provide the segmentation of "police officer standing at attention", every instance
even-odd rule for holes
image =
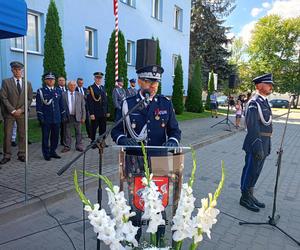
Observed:
[[[126,91],[126,97],[136,96],[135,95],[137,94],[137,90],[135,88],[136,83],[136,79],[130,79],[130,86]]]
[[[44,79],[46,86],[41,88],[37,91],[36,100],[36,110],[38,119],[41,124],[42,132],[42,152],[45,160],[49,161],[53,158],[61,158],[56,152],[58,142],[60,125],[62,121],[65,121],[66,115],[63,103],[62,95],[62,91],[54,86],[55,82],[55,75],[51,72],[44,74]],[[49,146],[49,135],[50,137],[50,149]]]
[[[116,110],[119,109],[121,109],[121,103],[125,100],[126,96],[126,92],[124,88],[123,87],[124,83],[123,82],[123,78],[121,77],[117,79],[117,82],[115,88],[114,88],[112,93],[113,101],[114,106]]]
[[[99,135],[103,134],[106,130],[106,118],[109,117],[108,109],[108,105],[107,94],[105,90],[104,86],[101,85],[103,74],[102,72],[95,72],[94,75],[94,80],[95,80],[94,84],[89,86],[88,88],[87,105],[90,116],[91,122],[91,135],[90,133],[91,143],[95,142],[97,128],[99,127]],[[93,148],[97,148],[95,144]]]
[[[240,199],[240,205],[254,212],[259,212],[260,208],[264,208],[265,204],[256,199],[253,194],[253,190],[263,167],[264,162],[266,158],[270,153],[271,146],[272,124],[272,112],[267,99],[267,96],[271,94],[273,86],[272,74],[266,74],[253,79],[257,92],[248,103],[248,107],[246,110],[246,117],[245,121],[247,129],[247,134],[243,145],[243,149],[246,153],[245,160],[245,166],[244,166],[241,178],[241,189],[242,195]]]
[[[120,124],[112,130],[111,135],[113,140],[119,145],[127,145],[131,146],[138,145],[142,142],[146,145],[151,146],[164,146],[174,147],[178,146],[181,138],[181,133],[175,115],[172,103],[168,98],[157,94],[158,86],[162,76],[163,68],[155,64],[156,60],[155,56],[148,55],[156,55],[156,49],[157,45],[155,40],[147,39],[137,40],[137,47],[143,47],[146,49],[138,50],[136,67],[138,76],[138,82],[140,89],[137,95],[127,98],[122,104],[122,108],[117,111],[116,116],[116,122],[126,115],[132,108],[149,94],[149,96],[143,105],[126,118],[124,124]],[[144,170],[142,162],[139,166],[128,166],[126,163],[126,174],[141,174]],[[132,218],[133,225],[137,226],[141,226],[141,212],[133,207],[137,215]],[[164,234],[164,226],[159,226],[158,233],[158,239],[162,239]],[[142,154],[140,149],[130,149],[130,154],[136,152],[137,156]],[[140,228],[137,235],[138,241],[142,233]]]

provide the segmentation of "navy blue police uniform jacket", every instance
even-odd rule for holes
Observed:
[[[269,121],[270,117],[272,116],[272,112],[267,100],[263,100],[265,99],[257,94],[254,99],[249,101],[248,108],[246,114],[246,118],[247,134],[245,138],[243,146],[243,150],[247,153],[254,153],[252,154],[262,153],[265,157],[270,154],[271,148],[271,136],[264,136],[267,134],[271,134],[273,131],[272,123],[265,125],[261,120],[259,113],[259,108],[258,106],[259,104],[265,121]]]
[[[172,138],[179,144],[181,137],[181,131],[179,128],[178,123],[176,119],[174,110],[171,101],[162,95],[156,95],[150,103],[146,107],[142,105],[141,107],[129,115],[133,130],[138,134],[140,133],[145,124],[147,124],[147,138],[145,143],[149,146],[162,146],[167,140]],[[118,144],[119,139],[124,136],[131,138],[130,133],[129,135],[125,122],[121,123],[111,131],[111,135],[113,140]],[[128,110],[132,109],[141,99],[140,92],[136,96],[129,97],[125,100],[128,105]],[[116,121],[122,118],[122,110],[118,110],[116,114]]]
[[[65,119],[66,115],[65,107],[64,106],[62,96],[62,92],[61,90],[57,88],[53,88],[53,90],[51,90],[47,87],[42,87],[44,88],[40,88],[37,92],[36,99],[36,108],[37,116],[38,120],[44,123],[50,123],[48,124],[56,123],[60,123]]]
[[[106,115],[108,112],[108,102],[106,92],[104,86],[101,85],[100,88],[94,83],[94,84],[88,87],[87,104],[88,110],[90,114],[90,115],[94,115],[97,118],[106,117]],[[92,95],[92,90],[94,94],[94,98]]]

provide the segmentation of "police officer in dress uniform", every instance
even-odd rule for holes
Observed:
[[[94,80],[95,80],[94,84],[89,86],[88,88],[87,105],[90,116],[91,122],[91,135],[90,133],[91,143],[95,142],[97,128],[99,127],[99,135],[103,134],[106,130],[106,118],[109,117],[108,109],[108,105],[107,94],[105,90],[104,86],[101,85],[102,79],[104,74],[101,72],[95,72],[94,75]],[[93,147],[96,148],[96,145]]]
[[[130,86],[126,91],[126,97],[135,96],[137,93],[138,92],[136,88],[135,87],[136,83],[136,79],[130,79]]]
[[[160,146],[165,145],[171,147],[178,146],[181,138],[181,133],[175,115],[172,103],[170,100],[162,95],[157,95],[158,86],[163,72],[163,68],[155,64],[156,60],[155,55],[152,62],[148,57],[147,60],[139,60],[140,56],[146,58],[149,53],[156,54],[156,43],[154,40],[146,39],[142,39],[137,41],[139,47],[139,43],[147,43],[146,49],[141,54],[137,53],[137,61],[136,65],[138,77],[138,83],[141,89],[139,91],[136,95],[128,98],[122,103],[122,108],[117,111],[116,116],[116,121],[120,119],[123,116],[139,102],[143,99],[145,99],[144,95],[146,91],[150,91],[150,99],[149,103],[146,103],[129,115],[123,124],[120,124],[112,130],[111,135],[113,140],[119,145],[140,145],[140,141],[149,146]],[[128,166],[126,160],[126,174],[141,174],[144,170],[142,161],[138,167],[134,166]],[[136,213],[136,216],[132,218],[133,225],[137,226],[141,226],[141,212],[133,207]],[[131,149],[127,150],[127,154],[143,155],[140,149]],[[164,234],[165,228],[164,226],[159,226],[157,239],[162,239]],[[137,236],[137,240],[139,240],[141,233],[141,229],[139,229]],[[140,64],[137,62],[143,62]]]
[[[123,78],[121,77],[117,79],[117,82],[115,88],[114,88],[112,93],[113,101],[114,106],[117,112],[117,109],[121,109],[121,103],[125,100],[126,96],[126,92],[124,88],[123,87],[124,83],[123,82]]]
[[[253,194],[253,190],[262,169],[266,157],[270,154],[272,129],[272,112],[268,102],[267,97],[271,93],[273,86],[272,74],[266,74],[252,79],[255,84],[257,92],[248,103],[248,106],[246,110],[246,116],[245,121],[247,129],[247,134],[243,145],[243,149],[246,153],[245,160],[245,166],[244,166],[241,178],[241,189],[242,195],[240,199],[240,205],[254,212],[259,212],[260,208],[264,208],[265,204],[256,199]]]
[[[36,97],[36,110],[38,119],[41,125],[42,131],[42,152],[45,160],[49,161],[53,158],[61,158],[56,152],[58,142],[60,125],[62,121],[65,121],[66,115],[63,103],[62,95],[62,91],[55,87],[54,88],[55,80],[55,75],[51,72],[44,74],[44,79],[46,86],[42,88],[38,89]],[[50,149],[49,146],[49,135],[50,137]]]

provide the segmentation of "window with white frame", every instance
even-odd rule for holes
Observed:
[[[179,56],[180,55],[173,54],[172,58],[173,72],[173,76],[175,76],[175,70]]]
[[[96,57],[96,45],[95,47],[96,41],[96,30],[91,28],[87,28],[86,26],[85,31],[85,55],[88,57]]]
[[[120,1],[130,6],[135,7],[135,0],[122,0]]]
[[[183,13],[182,9],[177,6],[175,6],[174,11],[174,28],[180,31],[182,30],[182,15],[183,17],[182,13]]]
[[[128,40],[127,43],[127,59],[126,57],[128,65],[134,65],[134,55],[135,43],[132,41]]]
[[[30,52],[37,53],[41,53],[41,32],[40,15],[36,13],[30,12],[28,12],[27,17],[28,15],[28,20],[27,41],[27,50]],[[23,39],[24,38],[21,37],[17,38],[12,38],[11,41],[11,49],[15,50],[19,50],[22,51],[23,49]]]
[[[152,0],[152,17],[153,17],[159,20],[162,20],[162,0]]]

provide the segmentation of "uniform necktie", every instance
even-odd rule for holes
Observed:
[[[20,81],[21,80],[17,79],[17,87],[19,95],[20,95],[22,89],[21,88]]]

